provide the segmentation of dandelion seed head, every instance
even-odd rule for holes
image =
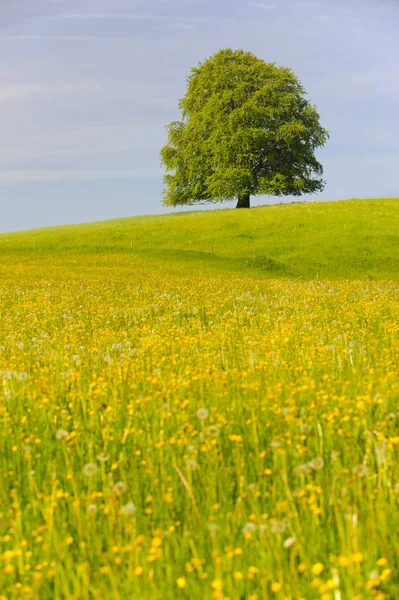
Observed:
[[[315,470],[319,470],[323,468],[324,466],[324,462],[323,458],[319,457],[317,457],[313,459],[307,464],[309,465],[311,469]]]
[[[64,429],[60,429],[56,432],[55,436],[57,440],[60,440],[68,436],[69,434],[70,433],[66,430]]]
[[[201,408],[197,410],[197,416],[200,420],[204,420],[208,418],[209,414],[209,411],[205,408]]]
[[[121,512],[126,516],[131,516],[135,514],[136,510],[136,509],[135,505],[131,502],[130,502],[121,507]]]
[[[86,477],[91,477],[97,473],[98,469],[97,465],[93,463],[86,463],[83,468],[83,472]]]
[[[256,530],[256,525],[252,522],[247,522],[244,526],[242,530],[242,531],[244,535],[253,534]]]
[[[113,490],[117,493],[123,493],[125,490],[126,492],[127,487],[125,483],[121,481],[119,481],[113,485]]]
[[[367,466],[363,464],[362,464],[355,466],[353,469],[353,473],[356,477],[360,478],[364,478],[368,474],[369,470]]]

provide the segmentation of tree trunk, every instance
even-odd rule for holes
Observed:
[[[250,194],[248,193],[249,194],[244,194],[238,197],[238,201],[236,207],[237,208],[249,208],[250,206]]]

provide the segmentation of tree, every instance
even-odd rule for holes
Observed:
[[[264,62],[251,53],[240,50],[223,49],[192,70],[187,80],[186,96],[178,102],[183,118],[168,125],[168,141],[161,151],[161,160],[166,169],[163,204],[171,206],[224,201],[238,198],[237,208],[250,207],[250,195],[296,196],[322,191],[325,183],[321,178],[324,169],[314,156],[315,149],[324,145],[329,133],[320,126],[318,111],[304,97],[306,92],[291,69]]]

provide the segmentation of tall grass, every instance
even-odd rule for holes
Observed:
[[[0,265],[0,599],[31,598],[35,600],[88,599],[283,600],[386,600],[399,598],[399,462],[399,283],[393,279],[365,281],[366,272],[358,270],[356,280],[298,278],[288,270],[280,279],[253,262],[208,254],[194,256],[187,251],[89,250],[81,246],[40,249],[56,233],[44,232],[41,241],[36,232],[20,234],[27,240],[38,239],[38,249],[4,248]],[[382,257],[386,231],[381,231],[376,246]]]

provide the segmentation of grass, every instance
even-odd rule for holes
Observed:
[[[0,242],[0,599],[71,599],[294,600],[392,600],[399,597],[399,472],[398,463],[399,441],[399,287],[393,258],[398,255],[396,199],[277,207],[134,219],[2,235]],[[297,247],[291,239],[299,231]],[[214,255],[206,247],[214,243]]]
[[[366,278],[377,279],[398,278],[399,246],[399,199],[375,199],[271,206],[255,208],[246,211],[224,210],[129,218],[79,225],[57,227],[0,235],[0,253],[18,252],[23,256],[30,255],[36,245],[39,253],[75,252],[84,253],[116,251],[176,262],[191,263],[203,268],[205,259],[209,269],[223,271],[230,262],[230,269],[246,273],[249,263],[272,276],[296,276],[305,278],[344,279]]]

